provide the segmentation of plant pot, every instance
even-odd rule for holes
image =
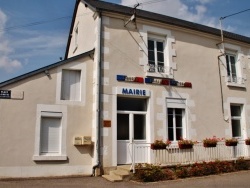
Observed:
[[[250,140],[246,140],[245,143],[246,145],[250,145]]]
[[[178,144],[180,149],[192,149],[193,147],[193,145],[191,144]]]
[[[166,146],[168,145],[162,145],[158,146],[160,145],[151,144],[150,146],[152,150],[157,150],[166,149]]]
[[[225,145],[228,146],[237,146],[237,142],[225,142]]]
[[[207,148],[210,147],[216,147],[217,145],[217,143],[203,143],[203,146]]]

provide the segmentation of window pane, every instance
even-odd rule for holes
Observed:
[[[240,117],[241,115],[241,106],[231,106],[231,116],[236,116]]]
[[[174,135],[173,130],[174,129],[169,127],[168,130],[168,139],[172,141],[174,140],[174,136],[172,135]]]
[[[148,51],[148,57],[149,61],[152,61],[154,65],[155,59],[154,51]]]
[[[173,115],[168,115],[168,127],[173,127]]]
[[[117,100],[117,110],[121,110],[138,111],[147,111],[147,99],[131,98],[122,97],[118,97]]]
[[[129,140],[129,115],[127,114],[117,114],[117,140]]]
[[[158,62],[162,63],[161,62],[163,63],[164,61],[164,54],[160,52],[157,52],[157,58]]]
[[[144,115],[139,115],[135,114],[134,117],[134,139],[137,140],[145,140],[146,138],[146,122],[145,124],[146,120],[145,122],[146,116]]]
[[[182,116],[176,115],[176,119],[175,117],[176,121],[176,127],[182,128]]]
[[[173,108],[168,108],[168,114],[173,114]]]
[[[163,52],[163,42],[157,42],[157,51],[159,52]]]
[[[232,120],[232,136],[235,137],[241,137],[241,127],[240,120]]]
[[[148,40],[148,50],[153,50],[154,52],[154,41],[150,40]]]
[[[177,128],[176,131],[176,140],[179,140],[183,138],[182,129],[181,128]]]
[[[177,115],[181,115],[182,117],[182,109],[178,108],[175,109],[175,114]]]

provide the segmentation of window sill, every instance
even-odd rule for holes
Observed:
[[[146,72],[146,76],[151,77],[167,78],[173,78],[173,76],[171,75],[166,74],[166,73],[152,72]]]
[[[246,88],[246,85],[245,84],[241,84],[229,82],[227,82],[226,85],[230,87],[235,87]]]
[[[67,160],[67,156],[58,155],[56,156],[52,156],[38,155],[34,155],[32,159],[34,160],[32,161],[63,161]]]

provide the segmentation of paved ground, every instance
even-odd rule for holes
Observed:
[[[113,183],[106,180],[100,177],[83,177],[65,178],[49,179],[13,180],[0,180],[0,188],[30,188],[28,187],[37,188],[64,188],[68,187],[73,188],[85,188],[83,187],[92,188],[96,188],[100,187],[105,188],[115,188],[117,187],[122,188],[126,187],[133,188],[140,188],[144,187],[153,188],[210,188],[250,188],[250,171],[242,171],[240,172],[226,174],[209,176],[205,177],[184,179],[152,183],[147,183],[125,182],[119,182]]]

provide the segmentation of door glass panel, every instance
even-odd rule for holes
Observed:
[[[232,120],[232,133],[233,137],[241,137],[241,129],[240,120]]]
[[[146,138],[146,120],[145,122],[146,117],[147,116],[143,115],[134,114],[134,139],[137,140],[145,140]]]
[[[117,114],[117,140],[129,140],[129,114]]]
[[[117,100],[117,110],[121,110],[134,111],[146,111],[147,109],[147,99],[130,98],[120,97],[118,97]]]

